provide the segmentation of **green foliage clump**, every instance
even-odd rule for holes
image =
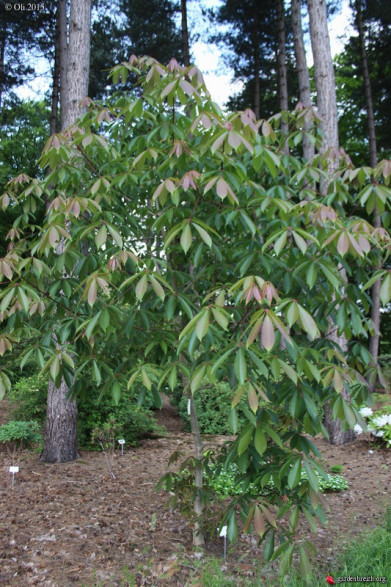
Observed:
[[[218,494],[224,497],[237,496],[237,495],[248,494],[255,496],[262,495],[266,496],[276,490],[272,477],[262,488],[262,485],[254,482],[249,485],[238,479],[239,474],[238,469],[235,465],[231,464],[228,468],[220,470],[216,475],[215,470],[211,468],[209,474],[209,483],[211,488]],[[318,481],[319,487],[322,492],[332,491],[336,492],[346,490],[349,488],[347,481],[342,475],[327,475],[323,477],[315,470],[313,472]],[[308,481],[308,477],[305,471],[301,471],[301,482]]]
[[[232,412],[231,407],[233,395],[230,386],[224,382],[218,382],[213,385],[204,386],[194,397],[200,430],[202,434],[220,435],[229,435],[234,433],[234,425],[232,421]],[[186,423],[186,430],[190,430],[190,417],[187,411],[187,398],[182,394],[173,402],[177,403],[179,413]],[[237,408],[237,429],[239,429],[244,420],[243,407],[243,401]]]
[[[0,442],[7,444],[13,444],[20,447],[27,446],[31,446],[31,445],[42,441],[42,437],[40,433],[40,428],[38,422],[34,421],[11,421],[0,426]]]
[[[122,392],[118,404],[110,395],[106,394],[101,399],[96,389],[91,389],[79,398],[78,409],[78,439],[80,446],[89,447],[93,444],[92,439],[93,431],[114,420],[121,431],[120,435],[129,443],[136,444],[139,439],[150,435],[154,433],[162,433],[162,428],[157,425],[153,417],[151,409],[153,406],[153,398],[147,394],[143,403],[139,406],[139,394],[132,390]]]
[[[114,418],[121,427],[123,436],[128,442],[135,444],[137,440],[153,433],[161,433],[162,429],[156,425],[151,410],[156,405],[156,400],[151,393],[141,397],[137,391],[133,390],[128,391],[124,390],[117,404],[109,393],[99,397],[99,393],[94,386],[90,386],[78,398],[78,442],[81,447],[90,447],[93,430]],[[26,378],[21,378],[11,389],[8,396],[13,405],[12,414],[15,419],[26,421],[31,420],[36,420],[43,424],[45,418],[48,384],[44,378],[39,378],[36,374]]]
[[[24,377],[19,379],[12,387],[8,394],[8,397],[12,405],[12,416],[16,419],[25,421],[34,419],[41,423],[44,422],[46,411],[46,405],[48,386],[47,380],[40,378],[36,374],[29,377]]]

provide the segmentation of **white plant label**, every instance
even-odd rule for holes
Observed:
[[[220,532],[219,536],[222,537],[226,537],[227,535],[227,526],[223,526],[223,527]]]
[[[124,439],[120,439],[119,441],[118,439],[118,443],[121,445],[124,445],[125,444],[125,440]]]
[[[10,466],[9,468],[9,472],[15,474],[13,473],[18,473],[19,471],[19,467],[17,466]]]
[[[191,401],[192,400],[188,399],[187,406],[187,412],[189,416],[191,413]]]

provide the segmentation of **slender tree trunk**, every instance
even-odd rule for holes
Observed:
[[[377,164],[377,144],[376,140],[374,116],[371,86],[365,42],[365,35],[362,16],[361,4],[361,0],[356,0],[356,22],[359,35],[361,60],[363,75],[365,100],[366,104],[369,142],[369,151],[370,167],[375,168]],[[369,350],[376,366],[378,360],[380,336],[380,291],[381,281],[379,280],[372,286],[371,299],[372,297],[371,318],[374,329],[374,334],[370,336],[369,345]],[[373,225],[377,228],[381,227],[381,217],[375,206],[373,221]],[[376,379],[369,383],[370,391],[374,393],[376,386]]]
[[[314,67],[317,96],[317,106],[322,122],[322,128],[324,133],[324,137],[322,151],[327,153],[329,161],[329,167],[330,175],[335,170],[338,159],[338,149],[339,145],[338,130],[337,105],[334,70],[332,61],[329,36],[328,32],[326,4],[325,0],[308,0],[308,5],[310,21],[310,26],[311,44],[314,62]]]
[[[88,91],[90,53],[91,0],[72,0],[71,4],[69,24],[69,38],[66,53],[65,66],[61,61],[61,74],[65,73],[65,79],[61,76],[61,129],[63,130],[72,125],[81,112],[80,105],[81,100],[87,96]]]
[[[332,412],[329,402],[325,406],[325,426],[329,434],[329,440],[331,444],[342,445],[355,439],[355,434],[353,430],[343,431],[341,425],[339,418],[333,419]],[[348,351],[348,346],[346,337],[343,335],[338,337],[337,330],[337,326],[331,322],[330,325],[330,332],[326,337],[337,343],[341,349],[343,355],[346,356]],[[350,403],[350,398],[347,390],[344,386],[340,394],[346,401]]]
[[[373,169],[377,164],[377,149],[374,116],[372,95],[368,64],[365,43],[365,36],[362,17],[361,4],[361,0],[356,0],[356,18],[360,44],[360,52],[363,74],[365,100],[366,104],[368,128],[369,140],[369,147],[370,165]]]
[[[187,13],[187,0],[181,0],[181,24],[182,40],[183,60],[184,66],[187,67],[190,65],[190,61],[189,38],[188,32]]]
[[[256,116],[256,120],[260,118],[260,77],[259,73],[260,67],[259,48],[255,47],[254,62],[254,112]]]
[[[195,402],[190,387],[190,383],[186,376],[182,374],[182,381],[184,393],[190,404],[190,417],[191,431],[195,447],[196,457],[198,463],[195,469],[195,480],[196,494],[193,505],[195,516],[195,522],[193,532],[193,546],[204,546],[205,540],[203,530],[200,522],[203,510],[203,506],[201,494],[203,487],[203,468],[202,464],[203,454],[203,443],[200,431]],[[185,362],[183,355],[181,355],[180,362]]]
[[[50,128],[50,136],[58,132],[58,116],[60,81],[60,51],[61,47],[60,42],[60,8],[57,4],[56,21],[55,50],[54,60],[53,79],[51,105]]]
[[[0,111],[2,106],[2,98],[4,89],[5,75],[5,54],[7,35],[6,26],[4,21],[0,29]]]
[[[306,54],[304,46],[301,13],[301,0],[291,0],[292,27],[294,43],[294,47],[299,87],[299,98],[302,105],[306,108],[311,108],[310,78],[306,58]],[[309,161],[314,157],[315,151],[313,142],[308,138],[308,134],[311,130],[312,124],[312,119],[311,114],[307,113],[304,120],[303,153],[304,158]]]
[[[203,504],[201,495],[203,487],[203,468],[202,464],[203,454],[203,443],[199,427],[195,402],[188,385],[187,397],[190,401],[190,413],[191,431],[196,451],[196,458],[199,463],[195,469],[195,478],[196,496],[194,502],[194,510],[196,517],[193,533],[193,546],[204,546],[205,542],[204,534],[200,522],[203,510]]]
[[[337,107],[334,70],[332,61],[329,36],[328,32],[326,4],[325,0],[308,0],[308,7],[309,11],[311,43],[314,61],[314,66],[317,95],[317,106],[322,122],[323,138],[322,153],[327,157],[329,178],[321,183],[320,187],[321,193],[325,194],[329,183],[338,166],[339,150]],[[343,444],[355,438],[354,432],[350,430],[344,432],[341,427],[340,422],[332,419],[330,406],[326,405],[325,425],[330,437],[330,443],[335,444]],[[342,352],[346,356],[348,349],[347,338],[343,335],[338,337],[336,325],[331,322],[329,331],[328,338],[338,344]],[[345,284],[347,284],[347,277],[343,267],[339,265],[339,270]],[[343,392],[345,399],[349,398],[347,390],[344,388]]]
[[[66,0],[59,0],[58,7],[58,26],[60,53],[60,89],[61,111],[61,130],[66,129],[72,125],[80,113],[80,102],[87,95],[88,87],[90,39],[91,0],[71,0],[68,42],[66,24]],[[77,407],[76,400],[69,397],[69,388],[63,378],[58,389],[53,382],[49,383],[44,443],[44,447],[40,458],[42,462],[58,463],[71,461],[77,458]],[[60,242],[57,250],[58,254],[62,252],[64,244]]]
[[[277,4],[278,18],[278,68],[279,90],[279,107],[281,112],[288,110],[288,85],[287,76],[286,53],[285,17],[284,0],[278,0]],[[287,136],[289,131],[288,123],[287,123],[282,116],[281,121],[281,130],[283,136]],[[282,151],[286,154],[289,152],[289,147],[286,140]]]

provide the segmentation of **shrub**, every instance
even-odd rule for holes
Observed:
[[[370,407],[364,407],[360,409],[361,416],[367,420],[367,429],[372,435],[374,437],[381,442],[385,443],[386,447],[391,447],[391,410],[389,406],[385,406],[385,407],[375,412],[374,413]],[[357,434],[360,434],[363,430],[359,424],[356,424],[354,429]]]
[[[80,446],[89,447],[92,445],[92,434],[95,428],[100,428],[112,419],[114,419],[121,430],[121,434],[128,443],[136,444],[139,439],[150,435],[154,433],[160,433],[164,430],[156,424],[151,411],[152,401],[151,397],[146,397],[146,404],[138,405],[138,393],[136,397],[135,391],[124,391],[121,395],[119,402],[117,404],[110,395],[105,395],[99,400],[98,392],[92,390],[78,399],[78,438]]]
[[[240,475],[236,466],[232,464],[228,468],[220,470],[217,475],[214,472],[213,466],[207,474],[209,478],[209,482],[212,489],[221,496],[226,497],[240,495],[248,491],[254,496],[261,495],[267,495],[276,491],[272,478],[263,488],[260,483],[251,483],[244,491],[244,484],[239,480]],[[332,491],[336,492],[346,490],[349,488],[347,481],[342,475],[327,475],[327,478],[323,478],[317,471],[313,471],[318,481],[321,492]],[[301,480],[300,484],[308,478],[304,470],[301,474]]]
[[[120,423],[124,430],[123,434],[128,442],[135,443],[139,439],[155,432],[162,432],[162,429],[157,426],[151,414],[151,408],[156,405],[158,398],[152,394],[140,395],[139,390],[124,390],[117,405],[109,393],[100,398],[95,387],[91,386],[78,396],[78,442],[81,447],[90,447],[92,433],[95,428],[102,425],[113,417]],[[43,378],[34,375],[27,378],[22,378],[13,386],[8,396],[13,405],[12,412],[13,418],[24,421],[37,420],[41,423],[45,421],[48,381]]]
[[[40,378],[36,374],[29,377],[24,377],[19,379],[12,387],[8,395],[9,400],[13,404],[12,411],[12,416],[16,419],[25,421],[32,420],[36,420],[43,423],[46,415],[46,406],[48,386],[47,380]]]
[[[40,433],[40,428],[38,422],[34,421],[11,421],[0,426],[0,442],[1,442],[7,445],[13,445],[14,449],[21,448],[24,446],[31,446],[31,445],[42,441],[42,437]]]
[[[228,383],[218,381],[215,385],[201,388],[194,397],[199,425],[201,433],[215,435],[228,435],[233,433],[233,427],[231,421],[231,405],[233,396],[232,391]],[[187,399],[182,392],[178,399],[178,393],[174,398],[172,403],[177,403],[179,413],[186,423],[186,429],[190,431],[190,417],[187,412]],[[244,420],[243,414],[246,408],[243,401],[237,406],[238,420],[238,430]]]

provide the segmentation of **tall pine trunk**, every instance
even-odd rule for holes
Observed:
[[[376,140],[374,116],[371,86],[367,56],[365,42],[365,35],[362,16],[361,0],[356,0],[356,22],[359,35],[360,49],[360,53],[362,68],[367,116],[369,143],[369,151],[370,167],[375,168],[377,164],[377,144]],[[374,334],[370,336],[369,345],[369,350],[373,358],[375,366],[378,360],[380,336],[380,291],[381,281],[379,280],[373,285],[371,295],[372,300],[371,315],[374,330]],[[373,218],[373,225],[377,228],[381,227],[381,217],[375,206]],[[376,387],[376,379],[369,383],[370,392],[374,392]]]
[[[190,65],[189,35],[188,34],[187,9],[187,0],[181,0],[181,28],[182,40],[183,62],[186,68]]]
[[[328,164],[328,180],[321,183],[320,190],[324,195],[327,191],[328,184],[338,167],[339,149],[337,106],[334,71],[331,53],[327,22],[326,0],[308,0],[311,42],[314,64],[315,79],[317,94],[317,106],[324,135],[323,140],[322,151],[327,158]],[[329,405],[327,405],[325,415],[325,426],[329,434],[330,443],[340,445],[353,440],[355,436],[352,430],[344,432],[339,421],[333,419]],[[338,336],[337,327],[331,320],[327,338],[337,344],[345,357],[349,348],[345,335]],[[341,266],[337,267],[345,284],[347,280],[346,274]],[[349,401],[348,391],[344,388],[342,395]]]
[[[299,99],[302,105],[306,108],[311,108],[310,77],[306,58],[306,54],[304,45],[301,12],[301,0],[291,0],[292,29],[294,42],[294,47],[299,87]],[[312,117],[310,113],[307,113],[304,119],[303,154],[304,158],[308,161],[314,157],[315,151],[314,144],[308,137],[312,127]]]
[[[61,131],[71,126],[81,112],[80,105],[81,100],[87,95],[88,89],[90,42],[91,0],[71,0],[68,34],[66,26],[66,0],[58,0],[58,30],[60,53],[60,92],[61,114]],[[76,399],[69,396],[70,389],[63,378],[58,388],[53,382],[49,383],[44,441],[44,447],[40,458],[42,462],[57,463],[68,462],[77,458],[77,408]],[[57,250],[58,254],[62,252],[64,244],[60,242]]]
[[[277,0],[278,24],[278,63],[279,97],[279,108],[281,112],[288,110],[288,84],[287,75],[286,52],[285,18],[284,0]],[[284,120],[284,116],[281,117],[281,129],[283,136],[287,136],[289,131],[288,123]],[[287,154],[290,151],[287,143],[285,140],[283,148],[283,152]]]

